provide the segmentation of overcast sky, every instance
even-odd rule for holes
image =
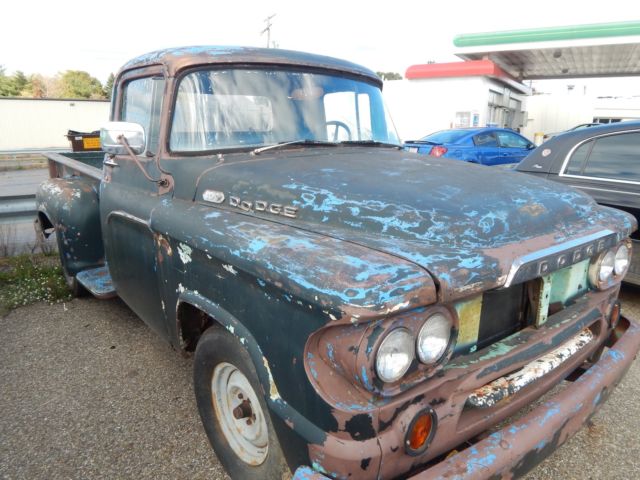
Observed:
[[[403,75],[409,65],[430,61],[455,61],[453,39],[456,34],[541,27],[634,20],[640,20],[640,3],[636,0],[579,1],[545,0],[518,1],[510,0],[369,1],[237,0],[208,1],[184,0],[168,2],[140,0],[113,0],[103,1],[31,0],[24,2],[3,2],[0,18],[0,62],[10,74],[16,70],[51,75],[71,69],[87,71],[103,82],[127,60],[145,52],[173,46],[198,45],[233,45],[266,46],[266,36],[260,33],[265,26],[264,19],[274,13],[271,39],[280,47],[328,55],[350,60],[378,71],[395,71]]]

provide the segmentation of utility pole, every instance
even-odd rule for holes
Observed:
[[[273,14],[265,19],[266,26],[261,33],[261,35],[265,33],[266,31],[267,37],[267,48],[270,48],[271,44],[271,30],[272,24],[271,20],[277,15]]]

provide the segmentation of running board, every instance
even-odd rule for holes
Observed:
[[[114,298],[117,294],[113,285],[111,277],[107,266],[91,269],[80,272],[76,275],[76,280],[93,295],[97,298],[102,299]]]

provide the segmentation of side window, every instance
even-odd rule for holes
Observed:
[[[335,92],[324,95],[324,102],[325,116],[327,124],[327,136],[328,140],[333,141],[336,134],[336,141],[355,140],[371,140],[373,136],[371,120],[370,100],[369,95],[362,93],[357,94],[353,92]]]
[[[122,121],[138,123],[144,127],[147,144],[147,151],[153,153],[157,151],[159,140],[160,117],[164,87],[164,79],[160,77],[148,77],[132,80],[125,84],[123,98],[121,118]]]
[[[640,181],[640,132],[632,132],[601,137],[596,140],[583,171],[583,175],[587,176],[630,181]]]
[[[515,134],[508,132],[497,132],[498,139],[501,147],[514,148],[527,148],[529,142],[525,139]]]
[[[486,133],[481,133],[473,137],[473,141],[475,146],[482,147],[497,147],[498,145],[497,139],[494,132],[490,132]]]
[[[577,148],[573,153],[568,163],[564,173],[572,175],[581,175],[584,167],[584,164],[593,146],[594,142],[595,141],[591,140],[584,143]]]

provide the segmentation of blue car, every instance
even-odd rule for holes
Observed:
[[[524,137],[513,131],[508,129],[485,127],[487,128],[469,128],[445,130],[436,132],[417,140],[409,140],[404,143],[404,150],[440,157],[455,159],[485,165],[495,165],[517,163],[529,154],[531,150],[535,148],[534,144]]]

